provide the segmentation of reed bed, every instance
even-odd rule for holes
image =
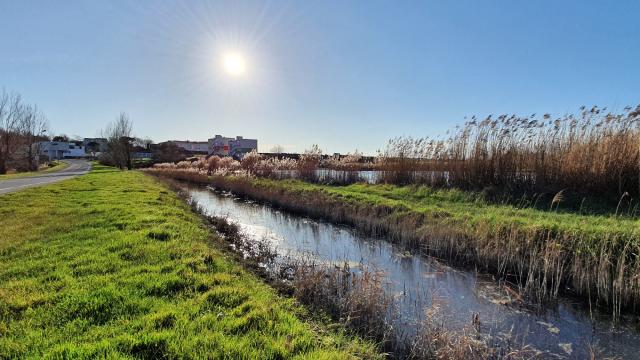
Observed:
[[[513,217],[501,219],[502,213],[498,213],[495,220],[491,214],[471,219],[465,212],[459,218],[441,210],[411,208],[412,202],[391,200],[382,196],[373,197],[376,191],[384,194],[385,189],[373,186],[365,187],[359,192],[340,187],[335,188],[292,181],[274,181],[245,176],[219,176],[191,171],[151,169],[152,174],[208,185],[312,217],[350,225],[369,234],[386,237],[391,240],[458,264],[476,266],[483,271],[493,273],[517,283],[521,292],[540,305],[554,299],[568,288],[570,293],[581,297],[596,308],[609,309],[615,318],[624,312],[637,310],[640,301],[640,266],[636,256],[640,251],[637,228],[622,220],[610,218],[603,225],[587,227],[583,230],[575,223],[593,221],[595,217],[572,217],[569,225],[553,221],[546,217],[541,217],[538,223],[523,223],[519,216],[507,207],[501,210]],[[473,201],[467,206],[477,206],[479,212],[488,212],[494,208],[480,207]],[[538,215],[532,210],[520,216]]]
[[[193,211],[203,216],[212,227],[223,236],[228,243],[230,250],[242,257],[244,265],[255,271],[283,293],[292,296],[319,317],[327,316],[354,333],[367,339],[376,341],[390,359],[507,359],[511,360],[538,358],[541,354],[526,347],[518,348],[511,344],[499,343],[481,333],[477,324],[478,318],[471,319],[469,326],[460,332],[447,329],[437,305],[425,310],[427,315],[418,325],[415,334],[409,335],[397,326],[398,313],[396,301],[400,300],[386,292],[386,278],[384,273],[367,268],[351,269],[348,263],[340,264],[319,263],[309,257],[299,258],[279,257],[265,239],[253,238],[243,233],[238,225],[226,217],[209,215],[196,203],[187,198],[186,194],[181,193],[182,197],[188,201]]]
[[[488,201],[526,202],[530,206],[571,209],[582,211],[636,214],[640,207],[640,106],[628,107],[619,112],[609,112],[605,109],[582,107],[578,114],[569,114],[554,118],[547,114],[524,117],[512,115],[489,116],[481,120],[475,117],[457,127],[445,138],[417,137],[400,137],[391,139],[376,157],[366,157],[356,151],[345,156],[325,156],[316,144],[296,159],[265,158],[257,153],[250,153],[239,162],[228,158],[213,157],[193,163],[162,164],[158,167],[194,168],[212,173],[217,172],[235,173],[241,171],[254,176],[273,178],[294,178],[316,183],[349,184],[364,180],[359,174],[364,170],[373,170],[378,173],[373,181],[398,185],[423,184],[440,188],[455,188],[481,192]]]
[[[597,306],[609,307],[616,317],[626,309],[636,310],[640,301],[640,263],[637,258],[640,248],[638,227],[627,222],[637,220],[640,194],[640,106],[613,113],[596,107],[580,109],[579,114],[553,118],[549,115],[523,117],[503,115],[480,120],[474,117],[445,139],[403,137],[390,140],[385,150],[371,163],[357,152],[345,157],[324,157],[316,145],[297,159],[266,159],[256,153],[250,153],[240,162],[227,158],[213,157],[193,163],[159,164],[147,171],[172,178],[211,185],[308,215],[348,224],[373,234],[385,235],[431,254],[464,264],[474,264],[485,270],[517,281],[522,291],[538,301],[553,300],[565,286]],[[422,199],[410,195],[398,202],[398,195],[380,188],[368,188],[359,192],[285,182],[279,183],[259,178],[298,178],[310,183],[350,184],[361,180],[360,169],[378,169],[378,181],[393,184],[424,184],[433,189],[444,188],[462,189],[470,210],[488,211],[484,203],[500,204],[505,206],[495,218],[479,216],[460,210],[456,218],[445,208],[418,209],[413,203]],[[578,214],[609,214],[611,222]],[[567,213],[576,215],[569,225],[561,223]],[[538,224],[524,218],[533,215],[540,217]],[[318,169],[337,172],[324,177]],[[432,191],[417,187],[410,191],[417,193]],[[591,222],[606,224],[597,228]],[[537,208],[541,213],[526,212]]]
[[[546,194],[549,199],[560,193],[566,199],[579,204],[584,199],[595,198],[615,207],[621,198],[627,202],[640,196],[640,106],[634,108],[628,107],[619,113],[613,113],[597,107],[588,108],[582,107],[578,115],[570,114],[555,119],[548,115],[524,117],[512,115],[489,116],[482,120],[473,117],[461,127],[457,127],[447,139],[402,137],[391,139],[377,160],[378,169],[383,172],[382,181],[396,184],[422,183],[434,186],[443,186],[520,196],[525,193],[530,196]]]

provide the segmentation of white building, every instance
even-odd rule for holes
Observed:
[[[81,142],[70,142],[50,141],[46,141],[39,144],[40,154],[48,156],[50,160],[54,160],[66,158],[77,158],[85,156],[85,149]]]
[[[241,136],[237,136],[236,138],[229,138],[219,135],[215,135],[215,137],[208,139],[208,155],[227,156],[231,156],[237,158],[241,158],[244,154],[255,150],[257,151],[257,139],[245,139]]]

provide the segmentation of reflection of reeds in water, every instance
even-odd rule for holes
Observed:
[[[206,184],[260,201],[264,201],[293,212],[338,223],[351,225],[371,235],[382,236],[459,264],[476,264],[483,270],[516,280],[520,287],[519,292],[540,303],[555,299],[564,285],[569,285],[577,294],[593,300],[600,306],[609,307],[615,317],[619,316],[625,307],[631,309],[640,303],[640,284],[636,276],[640,271],[640,264],[636,256],[638,245],[632,239],[612,234],[593,241],[584,235],[559,232],[552,228],[536,227],[524,227],[508,223],[504,224],[478,223],[471,227],[463,222],[458,223],[445,218],[440,219],[437,213],[426,214],[384,205],[368,205],[331,196],[321,191],[299,191],[288,189],[286,185],[266,184],[245,177],[209,176],[177,170],[164,170],[152,172],[164,176]]]
[[[448,320],[443,310],[445,300],[434,297],[429,308],[424,309],[424,320],[420,323],[416,336],[412,339],[410,353],[412,357],[423,359],[529,359],[536,358],[541,352],[527,346],[517,346],[510,341],[498,340],[493,338],[482,331],[481,314],[474,314],[467,325],[460,331],[448,331],[446,324]]]
[[[384,273],[360,266],[355,271],[348,262],[330,264],[317,262],[308,257],[278,257],[265,238],[252,238],[242,233],[240,226],[227,218],[209,215],[194,201],[190,201],[191,207],[206,218],[209,223],[225,238],[232,250],[242,256],[244,264],[256,271],[283,292],[291,295],[315,313],[322,313],[358,335],[378,342],[383,350],[393,358],[430,359],[524,359],[531,353],[528,349],[515,351],[509,344],[495,342],[488,336],[480,336],[477,318],[461,331],[448,330],[440,311],[439,302],[434,301],[432,306],[425,311],[425,318],[418,324],[416,332],[410,334],[400,327],[397,298],[385,290],[386,278]]]

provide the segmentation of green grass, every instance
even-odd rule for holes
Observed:
[[[63,169],[69,166],[66,162],[55,162],[54,166],[49,167],[43,170],[26,172],[17,173],[0,175],[0,180],[5,180],[19,178],[30,177],[40,175],[44,173],[48,173],[58,171]]]
[[[52,185],[0,196],[0,339],[0,358],[159,358],[282,359],[286,358],[337,359],[377,356],[372,345],[327,329],[322,325],[305,320],[305,310],[292,300],[280,297],[269,287],[235,263],[232,256],[215,248],[216,238],[178,197],[154,179],[136,171],[124,172],[96,165],[90,174]]]
[[[357,184],[345,186],[334,186],[314,184],[297,180],[274,180],[258,178],[252,180],[256,185],[306,192],[320,192],[350,202],[373,206],[380,205],[396,208],[399,214],[413,212],[425,214],[431,217],[437,217],[440,221],[473,228],[479,225],[501,227],[519,227],[525,232],[532,232],[542,229],[549,229],[555,232],[583,239],[587,247],[591,241],[598,241],[612,235],[622,238],[640,239],[640,221],[626,217],[617,217],[609,215],[582,215],[574,212],[548,211],[532,208],[520,208],[507,204],[494,204],[484,201],[478,194],[452,189],[436,189],[425,186],[408,186]]]

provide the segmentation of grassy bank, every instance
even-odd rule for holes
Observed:
[[[96,166],[90,174],[61,183],[0,196],[0,344],[0,358],[223,358],[230,359],[335,358],[376,357],[372,346],[327,330],[322,326],[301,320],[306,312],[291,300],[278,297],[273,290],[239,267],[230,256],[212,247],[212,234],[191,210],[162,184],[138,172],[127,172]]]
[[[387,236],[394,240],[423,249],[429,253],[460,263],[473,264],[487,271],[519,280],[525,292],[541,300],[554,298],[566,285],[579,295],[598,305],[610,308],[616,316],[624,310],[636,309],[640,298],[640,263],[636,257],[640,250],[640,223],[634,219],[609,216],[584,215],[487,203],[477,194],[452,190],[437,190],[424,186],[367,185],[331,186],[314,184],[293,180],[273,180],[261,178],[208,176],[192,172],[160,170],[155,172],[176,178],[209,184],[311,216],[326,218],[332,221],[350,224],[369,233]]]
[[[54,162],[53,166],[49,166],[42,169],[38,171],[33,171],[16,173],[0,175],[0,180],[5,180],[19,178],[35,176],[61,170],[69,166],[66,162]]]

